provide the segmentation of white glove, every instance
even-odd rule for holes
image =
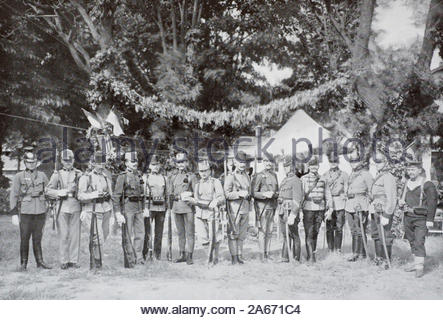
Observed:
[[[383,216],[381,216],[380,219],[381,225],[384,226],[388,225],[389,223],[389,219]]]
[[[238,196],[241,198],[246,198],[248,194],[249,193],[245,190],[242,190],[238,191]]]
[[[402,207],[406,204],[404,200],[403,199],[399,199],[398,203],[399,207]]]
[[[218,203],[219,202],[215,199],[213,200],[209,203],[209,208],[213,209],[217,207]]]
[[[19,220],[18,215],[13,215],[11,219],[12,224],[15,226],[19,226]]]
[[[82,222],[86,222],[85,221],[87,217],[87,213],[88,212],[84,211],[82,213],[81,211],[80,219]]]
[[[428,229],[433,227],[434,226],[434,222],[430,221],[426,221],[426,226]]]
[[[288,216],[288,222],[287,220],[288,225],[293,225],[295,222],[295,217],[296,219],[295,215],[291,214]]]
[[[269,191],[265,191],[267,192],[263,192],[263,195],[267,198],[269,199],[273,197],[274,193],[275,192]]]
[[[121,226],[122,224],[126,222],[126,220],[124,216],[119,212],[116,212],[116,219],[117,223]]]
[[[57,193],[58,197],[66,197],[68,193],[68,190],[66,189],[59,189]]]
[[[150,212],[148,208],[145,208],[143,211],[143,217],[147,218],[150,217]]]
[[[332,216],[332,210],[330,209],[329,208],[326,212],[325,216],[325,220],[331,220]]]

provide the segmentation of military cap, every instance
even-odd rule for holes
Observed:
[[[422,167],[422,160],[421,156],[413,152],[408,152],[406,155],[406,165],[409,167]]]
[[[61,151],[61,160],[66,161],[73,161],[74,159],[74,154],[72,150],[68,149],[65,149]]]
[[[210,165],[208,161],[207,160],[203,160],[198,163],[198,170],[201,171],[209,170],[210,169]]]
[[[92,159],[94,163],[105,163],[106,161],[106,154],[102,152],[99,151],[95,153]]]
[[[125,153],[124,158],[127,161],[136,162],[138,158],[137,156],[137,152],[135,151],[129,151]]]
[[[247,162],[248,160],[247,154],[245,152],[241,151],[240,151],[236,153],[235,159],[239,162]]]
[[[271,162],[275,162],[275,159],[273,155],[271,154],[266,154],[268,155],[264,155],[263,160],[263,161],[267,160]]]
[[[292,156],[288,155],[284,157],[283,162],[283,166],[286,167],[291,166],[293,165],[293,161]]]
[[[37,161],[37,159],[34,153],[32,152],[25,152],[24,157],[23,156],[24,161],[29,163],[33,163]]]
[[[176,162],[183,162],[188,160],[187,157],[186,153],[178,153],[176,156]]]
[[[319,165],[319,161],[317,157],[315,156],[314,156],[309,160],[308,165],[309,166],[317,166]]]
[[[159,163],[158,159],[156,155],[152,155],[151,159],[150,160],[149,165],[155,165],[159,164]]]
[[[339,157],[337,153],[333,152],[332,151],[329,155],[328,153],[328,159],[329,163],[339,163]]]

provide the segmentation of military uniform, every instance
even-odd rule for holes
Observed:
[[[376,258],[381,259],[391,259],[392,247],[394,238],[391,231],[393,216],[397,202],[397,191],[396,178],[389,172],[389,168],[385,167],[379,172],[377,174],[371,187],[369,196],[371,201],[369,211],[371,215],[371,235],[374,242]],[[383,226],[388,256],[386,257],[383,246],[381,235],[381,229]],[[383,217],[387,219],[388,223],[384,225],[382,223]]]
[[[57,227],[59,235],[59,242],[60,258],[63,269],[76,266],[79,262],[80,248],[80,215],[81,207],[80,202],[77,198],[78,194],[78,188],[79,180],[82,175],[81,171],[75,168],[68,169],[64,168],[54,172],[51,177],[47,187],[46,194],[51,198],[59,199],[59,206],[58,210],[59,214],[57,218]],[[69,152],[69,159],[74,160],[72,150],[62,152]],[[62,191],[62,196],[59,195]]]
[[[42,249],[41,244],[46,217],[47,207],[45,196],[45,189],[48,183],[47,176],[42,172],[36,169],[32,170],[27,169],[16,174],[13,179],[10,194],[10,207],[12,211],[19,215],[20,241],[20,251],[21,269],[26,270],[28,261],[29,241],[32,235],[33,250],[37,266],[45,269],[49,268],[43,261]],[[35,163],[37,160],[33,153],[26,153],[24,158],[25,162],[27,161]]]
[[[93,236],[92,240],[94,248],[95,258],[97,260],[101,258],[98,254],[98,252],[103,252],[104,245],[109,235],[110,227],[110,220],[112,209],[112,182],[110,177],[104,171],[100,172],[94,168],[90,172],[83,175],[79,181],[79,187],[78,198],[82,204],[82,209],[80,219],[86,226],[87,230],[90,230],[93,213],[96,215],[97,220],[98,234]]]
[[[206,178],[202,177],[196,185],[194,193],[194,198],[196,202],[196,224],[197,234],[203,234],[203,238],[207,237],[208,242],[215,241],[213,245],[214,249],[212,253],[213,259],[209,259],[216,264],[218,261],[218,254],[220,242],[223,238],[220,212],[217,208],[223,204],[225,200],[223,188],[219,180],[210,176]],[[199,165],[199,170],[209,170],[209,164],[202,162]],[[216,205],[216,208],[211,208],[210,204],[215,201]]]
[[[136,255],[137,262],[142,262],[142,254],[144,234],[143,208],[145,199],[144,198],[144,185],[142,176],[138,170],[132,170],[128,168],[118,176],[116,182],[112,198],[115,213],[120,213],[124,215],[129,235],[133,238],[132,242]]]
[[[256,220],[258,231],[259,242],[263,251],[261,254],[264,254],[264,258],[267,259],[269,254],[273,228],[273,222],[275,211],[277,206],[278,190],[278,183],[276,174],[271,170],[264,170],[256,175],[256,176],[252,183],[252,193],[254,198],[254,202],[256,214]],[[273,192],[273,198],[267,198],[265,195],[266,192]]]
[[[300,261],[301,255],[301,246],[298,227],[300,220],[299,214],[302,203],[304,197],[303,186],[302,182],[295,173],[292,169],[283,180],[280,186],[279,197],[279,202],[281,202],[282,210],[280,210],[279,218],[280,228],[283,238],[282,257],[284,261],[289,261],[288,252],[287,248],[288,244],[286,240],[286,226],[287,220],[290,215],[294,215],[293,224],[288,224],[288,232],[289,240],[292,241],[292,253],[294,258],[298,261]],[[291,166],[292,161],[292,157],[288,157],[284,162],[284,166]],[[287,209],[287,213],[283,211]]]
[[[232,174],[226,177],[224,186],[225,196],[227,200],[227,210],[231,218],[227,228],[229,249],[231,254],[233,263],[243,263],[241,257],[243,242],[246,238],[249,219],[249,214],[251,203],[250,197],[251,195],[251,181],[249,176],[246,171],[241,171],[237,168]],[[237,157],[242,161],[246,161],[246,155],[239,151]],[[246,193],[246,197],[240,197],[239,192],[242,191]]]
[[[155,174],[151,173],[144,176],[145,182],[145,187],[146,201],[145,208],[148,208],[150,217],[145,217],[144,221],[145,225],[145,237],[143,251],[145,258],[149,250],[150,236],[151,221],[154,221],[154,246],[153,250],[156,258],[159,260],[161,256],[162,238],[165,218],[167,207],[167,202],[168,186],[166,177],[161,174]]]
[[[369,202],[369,192],[373,183],[373,178],[369,172],[361,164],[354,168],[349,178],[348,186],[346,194],[346,198],[345,211],[346,211],[348,224],[351,230],[352,240],[352,247],[353,257],[349,260],[354,261],[360,256],[366,257],[363,241],[363,236],[366,240],[366,233],[362,235],[359,217],[361,213],[363,224],[363,230],[366,231],[368,222]]]
[[[314,263],[316,259],[316,253],[317,239],[320,228],[325,215],[325,211],[331,206],[332,200],[331,194],[328,186],[324,178],[319,176],[317,173],[310,172],[301,178],[305,194],[305,198],[303,204],[303,224],[305,232],[305,239],[307,254],[307,258],[308,262],[311,258]],[[308,165],[318,165],[318,160],[316,159],[311,160]]]
[[[178,262],[188,261],[190,265],[192,262],[192,255],[194,250],[195,234],[194,209],[190,203],[183,200],[185,197],[193,195],[197,181],[196,175],[185,170],[180,170],[170,177],[169,186],[170,206],[174,215],[179,241],[180,258],[175,261]],[[178,154],[177,157],[177,161],[186,161],[186,156]]]
[[[409,241],[412,253],[414,257],[414,266],[405,270],[408,271],[415,271],[418,278],[424,276],[424,260],[426,255],[425,242],[428,227],[432,226],[433,224],[438,202],[438,194],[435,186],[431,181],[427,181],[423,175],[419,175],[415,180],[409,179],[406,184],[401,200],[402,204],[404,203],[404,218],[405,238]],[[414,158],[407,163],[409,167],[415,166],[422,169],[421,161]]]
[[[341,251],[344,224],[346,219],[345,212],[345,203],[346,199],[345,192],[348,182],[348,175],[338,168],[331,169],[324,174],[323,178],[327,185],[331,193],[332,199],[332,214],[330,218],[326,220],[326,232],[328,247],[330,251],[336,250]]]

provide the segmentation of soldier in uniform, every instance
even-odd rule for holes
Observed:
[[[345,203],[346,199],[345,194],[345,190],[347,190],[348,176],[345,172],[339,169],[339,159],[337,155],[332,152],[328,157],[330,165],[330,170],[324,174],[324,179],[331,193],[332,199],[332,210],[330,210],[331,214],[326,216],[326,234],[328,247],[331,252],[336,250],[341,253],[343,233],[343,229],[345,222]]]
[[[303,199],[304,198],[303,185],[299,177],[296,175],[292,160],[292,156],[285,156],[283,165],[286,175],[281,184],[280,188],[278,201],[283,209],[280,212],[279,217],[280,229],[283,235],[282,262],[289,262],[289,259],[287,246],[289,245],[286,240],[286,224],[288,224],[288,232],[289,240],[292,241],[292,253],[294,258],[298,261],[300,261],[301,255],[301,246],[298,228],[298,224],[300,220],[299,214]]]
[[[235,171],[226,177],[224,187],[225,195],[228,202],[228,229],[227,227],[229,249],[231,254],[232,264],[243,264],[244,262],[242,258],[243,243],[247,236],[247,232],[251,199],[251,181],[249,176],[246,171],[247,155],[240,150],[235,157]]]
[[[124,156],[125,162],[126,170],[120,174],[117,178],[112,198],[116,220],[121,224],[125,221],[128,228],[129,235],[133,238],[132,242],[134,250],[136,254],[136,263],[144,264],[144,262],[142,253],[144,233],[143,208],[145,199],[144,196],[144,186],[142,176],[138,169],[138,160],[136,151],[126,152]]]
[[[391,259],[392,247],[394,238],[391,229],[393,217],[397,202],[397,190],[396,179],[390,172],[390,166],[387,158],[383,151],[377,153],[376,163],[377,173],[370,191],[369,196],[371,203],[369,209],[371,216],[371,236],[374,241],[375,251],[376,256],[375,261],[377,265],[382,264],[384,259]],[[384,251],[381,228],[382,228],[385,236],[386,248],[388,256],[387,258]]]
[[[105,155],[101,152],[96,152],[91,159],[91,164],[92,170],[88,173],[80,177],[78,197],[82,204],[82,209],[80,217],[81,222],[86,225],[87,230],[90,230],[90,226],[93,213],[93,210],[97,218],[98,236],[91,239],[95,248],[94,253],[103,252],[103,247],[108,237],[110,229],[110,221],[112,209],[112,182],[110,177],[105,172],[105,164],[106,160]],[[101,256],[95,255],[96,265],[100,267],[101,265],[99,262]],[[120,224],[123,222],[121,217],[115,217]]]
[[[345,208],[348,224],[350,228],[352,237],[352,248],[353,256],[347,261],[357,261],[361,255],[364,259],[367,254],[365,250],[363,241],[366,241],[366,230],[368,221],[369,207],[369,192],[373,183],[373,177],[366,168],[366,163],[363,158],[364,156],[359,154],[358,152],[355,152],[350,155],[350,162],[352,169],[348,182],[348,187],[346,193],[346,201]],[[360,220],[360,216],[363,223],[363,226],[361,226]],[[363,235],[361,229],[363,229]]]
[[[144,215],[145,237],[143,251],[143,255],[146,259],[152,239],[150,239],[151,231],[151,227],[154,227],[153,251],[156,259],[160,261],[161,257],[162,240],[165,217],[168,203],[167,199],[168,191],[168,186],[166,177],[160,173],[160,164],[156,156],[153,155],[149,164],[149,174],[144,174],[146,202],[145,206]]]
[[[200,180],[196,185],[194,192],[194,203],[196,207],[196,217],[201,226],[198,231],[207,233],[209,241],[214,241],[212,256],[210,259],[214,264],[218,264],[218,255],[220,243],[222,239],[220,215],[219,206],[223,204],[225,200],[223,188],[219,180],[210,176],[210,166],[207,160],[202,160],[198,165]]]
[[[24,156],[25,170],[16,174],[13,179],[10,194],[10,208],[13,213],[12,222],[15,225],[19,225],[20,233],[20,270],[24,272],[27,268],[29,247],[29,241],[32,235],[32,241],[35,260],[38,268],[51,269],[51,267],[44,263],[41,244],[46,217],[47,207],[45,196],[45,189],[48,183],[47,176],[42,172],[36,169],[37,165],[37,158],[33,152],[25,152]]]
[[[409,272],[415,271],[415,275],[418,279],[424,275],[424,261],[426,256],[425,245],[425,240],[428,229],[433,227],[434,219],[438,202],[438,194],[435,186],[431,181],[427,181],[422,166],[422,162],[414,155],[409,159],[407,159],[407,173],[409,177],[406,183],[405,189],[399,202],[400,206],[404,208],[404,221],[405,235],[410,244],[412,253],[414,257],[414,261],[413,265],[407,266],[404,270]]]
[[[178,263],[185,262],[189,265],[193,264],[193,255],[195,235],[194,209],[190,201],[194,192],[197,181],[196,175],[187,171],[188,163],[187,157],[185,153],[178,153],[176,157],[176,163],[178,171],[170,177],[169,185],[170,199],[170,206],[174,214],[179,240],[179,245],[180,257],[174,262]]]
[[[254,200],[256,215],[256,221],[258,229],[258,235],[259,247],[262,251],[259,253],[263,258],[262,260],[267,261],[269,257],[270,245],[272,236],[274,215],[277,206],[278,190],[278,184],[277,177],[273,169],[273,159],[268,159],[266,156],[263,160],[264,166],[264,170],[256,175],[252,183],[252,192],[255,202]]]
[[[313,157],[308,163],[309,172],[301,178],[303,185],[304,194],[303,211],[303,222],[305,233],[305,239],[307,254],[307,260],[309,261],[316,262],[316,253],[317,239],[320,228],[325,216],[325,212],[332,206],[332,197],[328,186],[324,178],[319,176],[318,172],[319,164],[317,157]]]
[[[77,198],[78,194],[78,188],[79,180],[82,175],[81,171],[73,167],[74,163],[74,154],[72,150],[66,149],[61,152],[61,163],[63,168],[54,172],[51,177],[46,191],[47,195],[51,198],[59,200],[58,216],[56,217],[59,236],[59,245],[61,265],[61,269],[78,268],[79,257],[80,253],[80,234],[81,230],[80,217],[81,205]]]

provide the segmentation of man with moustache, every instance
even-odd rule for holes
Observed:
[[[251,181],[249,176],[246,171],[247,160],[247,156],[244,152],[240,151],[235,155],[235,171],[226,177],[224,186],[225,196],[228,201],[228,221],[229,221],[227,230],[228,236],[228,244],[231,256],[232,264],[243,264],[244,262],[242,258],[243,247],[243,243],[246,238],[248,225],[250,207],[251,203]]]
[[[26,271],[27,269],[29,246],[29,242],[32,236],[33,250],[37,268],[48,269],[52,268],[44,262],[43,257],[41,244],[46,217],[47,207],[45,196],[45,192],[48,182],[46,175],[41,171],[37,170],[37,158],[32,149],[28,149],[24,154],[23,158],[26,169],[16,174],[13,179],[10,194],[10,208],[13,213],[12,220],[13,224],[19,226],[20,232],[20,271]]]
[[[194,209],[191,201],[197,181],[197,176],[189,171],[187,166],[189,165],[186,153],[177,153],[175,161],[177,168],[177,172],[170,177],[169,184],[169,188],[170,206],[174,215],[178,234],[180,257],[174,262],[179,263],[185,262],[189,265],[193,265],[193,256],[195,237]]]
[[[146,201],[143,215],[144,217],[145,234],[143,250],[143,255],[145,259],[152,259],[152,252],[154,252],[155,260],[160,260],[161,256],[162,240],[164,224],[166,214],[170,214],[168,207],[167,199],[168,189],[166,177],[160,173],[160,163],[158,160],[156,155],[153,155],[149,164],[149,173],[145,174],[144,177]],[[153,234],[154,239],[151,239],[151,234]],[[155,229],[151,233],[151,228]]]
[[[272,238],[273,224],[274,216],[277,205],[278,191],[278,184],[277,177],[273,169],[274,158],[263,157],[264,170],[257,174],[252,183],[252,194],[254,199],[256,214],[256,222],[258,225],[258,237],[260,252],[263,261],[267,261],[269,258],[271,238]]]
[[[72,150],[66,149],[61,151],[61,159],[62,169],[54,172],[49,181],[46,193],[49,197],[59,201],[58,214],[56,218],[59,237],[59,245],[61,265],[61,269],[65,270],[69,268],[79,268],[80,242],[80,236],[81,228],[80,217],[81,205],[78,199],[78,192],[79,180],[82,175],[81,171],[73,167],[74,163],[74,154]]]

